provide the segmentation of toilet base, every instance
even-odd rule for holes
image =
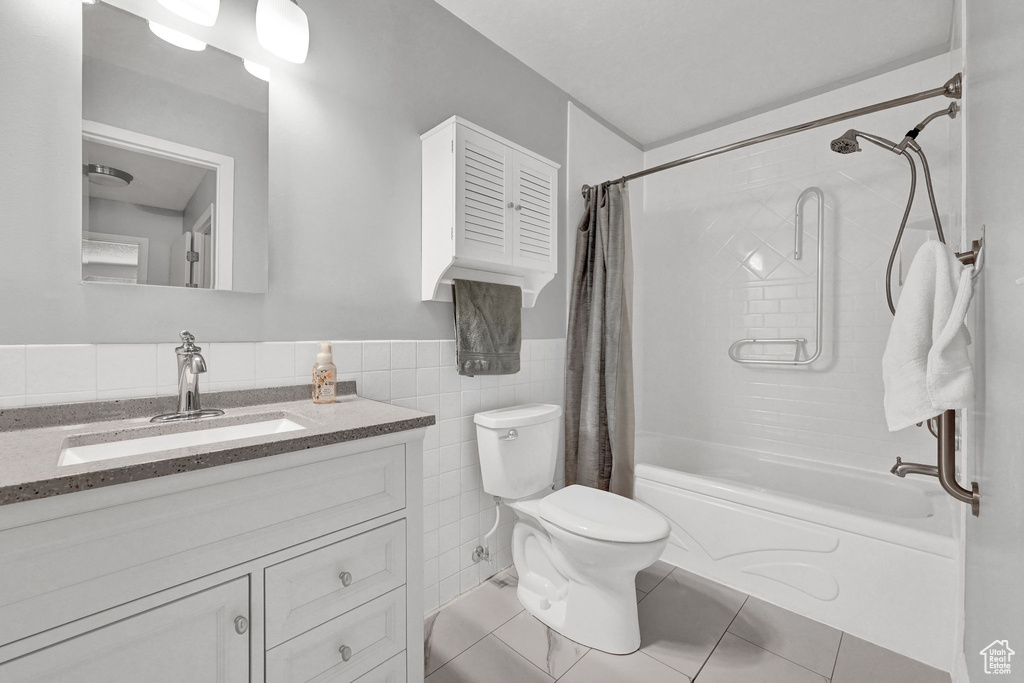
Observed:
[[[537,520],[517,510],[518,519],[513,530],[513,561],[519,574],[518,599],[527,611],[556,632],[585,646],[613,654],[627,654],[637,650],[641,644],[635,588],[635,574],[657,560],[668,539],[649,543],[612,543],[583,538]]]
[[[582,586],[577,590],[571,590],[572,596],[553,601],[525,587],[521,582],[516,594],[523,607],[544,624],[565,637],[587,647],[618,655],[629,654],[639,649],[641,642],[635,596],[635,591],[631,602],[615,605],[608,604],[607,594],[586,596]],[[569,610],[570,600],[575,604],[589,604],[590,610]]]

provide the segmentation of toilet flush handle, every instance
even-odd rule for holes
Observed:
[[[518,432],[514,429],[510,429],[506,435],[499,438],[502,440],[510,441],[518,438]]]

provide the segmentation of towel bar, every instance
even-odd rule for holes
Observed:
[[[803,214],[802,209],[803,202],[813,194],[817,200],[817,262],[816,285],[816,333],[814,354],[803,360],[799,360],[800,350],[808,341],[802,338],[758,339],[751,338],[738,340],[729,347],[728,354],[731,360],[740,364],[785,365],[798,366],[811,364],[819,358],[822,352],[823,316],[824,211],[825,207],[823,191],[817,187],[809,187],[800,194],[796,201],[795,215],[794,260],[799,260],[802,255]],[[738,350],[742,345],[755,344],[777,344],[794,343],[796,347],[793,360],[763,359],[751,359],[739,357]]]

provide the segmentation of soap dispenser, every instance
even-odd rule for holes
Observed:
[[[312,399],[315,404],[328,404],[336,401],[337,394],[336,390],[337,376],[337,369],[333,362],[332,350],[330,342],[319,342],[319,352],[312,370]]]

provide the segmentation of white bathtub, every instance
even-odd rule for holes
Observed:
[[[885,471],[873,472],[672,437],[644,434],[637,444],[636,498],[666,515],[673,529],[663,560],[948,672],[954,660],[958,586],[958,546],[955,536],[955,504],[933,478],[897,478]]]

